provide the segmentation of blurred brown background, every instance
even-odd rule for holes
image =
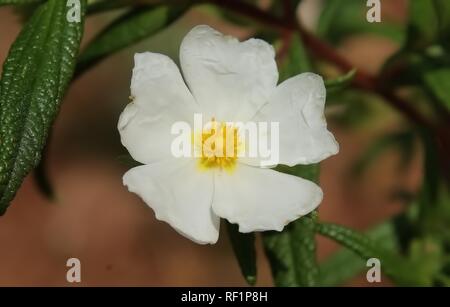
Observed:
[[[27,178],[8,211],[0,220],[0,285],[71,285],[66,280],[66,260],[75,257],[81,259],[82,285],[123,285],[226,286],[245,285],[224,230],[217,245],[211,246],[199,246],[180,236],[166,224],[156,220],[151,209],[122,186],[121,177],[127,168],[116,158],[126,151],[121,147],[116,125],[118,116],[128,101],[133,53],[149,50],[168,54],[177,60],[178,47],[183,36],[193,25],[207,23],[224,32],[245,38],[250,32],[225,24],[198,8],[159,35],[122,52],[115,54],[73,83],[65,99],[53,130],[50,146],[48,167],[56,193],[56,200],[50,203],[37,191],[31,175]],[[382,109],[383,120],[373,120],[356,130],[346,129],[330,122],[330,127],[342,148],[338,155],[327,160],[322,165],[321,184],[326,197],[320,207],[320,219],[341,223],[359,229],[364,229],[402,209],[402,203],[391,196],[396,189],[416,191],[421,179],[420,157],[416,157],[412,167],[399,175],[396,167],[398,156],[394,153],[386,154],[357,181],[349,175],[349,169],[370,141],[383,132],[396,128],[397,116],[392,110]],[[340,51],[358,67],[375,72],[383,61],[399,47],[390,41],[377,37],[363,36],[346,41]],[[8,50],[21,28],[19,18],[11,8],[1,7],[0,12],[0,64],[6,58]],[[407,1],[383,1],[383,14],[390,14],[401,21],[407,10]],[[259,241],[259,270],[258,285],[272,285],[269,268]],[[111,15],[101,15],[87,21],[86,42],[111,19]],[[317,1],[305,1],[305,8],[301,11],[306,23],[314,24]],[[319,238],[319,259],[323,259],[337,248],[335,243]],[[362,276],[349,283],[353,285],[369,285]]]

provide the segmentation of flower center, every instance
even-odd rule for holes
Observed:
[[[232,170],[236,164],[239,150],[240,152],[241,143],[239,140],[238,129],[231,124],[220,122],[218,122],[213,118],[211,122],[207,124],[197,139],[196,146],[200,157],[199,162],[200,167],[204,169],[218,168],[226,170]]]

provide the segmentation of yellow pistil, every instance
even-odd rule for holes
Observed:
[[[200,148],[199,153],[200,151],[199,165],[201,169],[206,169],[219,168],[228,171],[232,171],[236,165],[239,149],[240,151],[241,146],[238,135],[238,129],[231,125],[224,123],[219,123],[213,118],[208,129],[203,129],[197,141],[201,144],[195,144]]]

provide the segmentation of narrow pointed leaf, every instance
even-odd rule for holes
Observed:
[[[4,213],[24,178],[38,163],[47,138],[48,132],[58,111],[60,103],[73,73],[83,29],[84,12],[86,5],[86,1],[81,1],[81,22],[70,22],[66,16],[71,7],[67,7],[65,1],[57,0],[49,0],[39,7],[25,26],[12,46],[3,67],[3,72],[0,86],[0,213]]]
[[[336,79],[327,80],[326,79],[325,84],[327,91],[327,93],[331,91],[335,92],[336,91],[342,90],[349,86],[353,80],[354,77],[356,73],[356,69],[351,70],[345,74],[336,78]]]
[[[339,225],[328,223],[316,223],[316,229],[318,233],[331,239],[339,243],[349,249],[366,261],[371,258],[378,258],[381,263],[381,268],[387,276],[388,276],[399,285],[423,285],[422,282],[421,277],[415,273],[414,266],[405,259],[383,247],[375,241],[363,234],[354,230]]]
[[[450,85],[450,68],[443,68],[441,69],[433,70],[425,73],[424,78],[425,83],[427,87],[432,93],[435,98],[450,112],[450,91],[449,93]]]
[[[91,42],[81,54],[79,60],[79,64],[77,68],[77,74],[81,73],[107,56],[153,35],[165,28],[182,15],[186,11],[187,6],[173,8],[165,5],[158,5],[143,9],[139,8],[135,9],[114,21],[98,35]]]
[[[0,0],[0,6],[5,5],[19,5],[24,4],[37,3],[45,1],[43,0]]]
[[[367,268],[363,259],[350,250],[342,247],[341,249],[329,257],[322,263],[320,265],[320,286],[337,286],[342,285],[357,274]],[[385,222],[365,232],[368,237],[378,243],[384,248],[391,251],[397,251],[399,246],[397,241],[394,224],[390,221],[389,222]]]

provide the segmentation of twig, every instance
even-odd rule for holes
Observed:
[[[306,47],[312,51],[311,53],[333,64],[343,71],[347,72],[355,67],[339,54],[329,45],[307,31],[295,21],[293,22],[288,19],[282,20],[264,11],[259,8],[249,4],[235,0],[209,0],[204,2],[213,3],[218,6],[225,8],[252,18],[264,24],[283,32],[287,31],[297,31],[300,35]],[[364,90],[374,92],[385,98],[386,102],[414,123],[432,129],[434,128],[434,124],[414,108],[413,108],[409,102],[404,100],[396,95],[392,92],[382,89],[381,84],[377,78],[358,68],[351,85]]]
[[[450,135],[447,124],[434,123],[412,106],[410,102],[400,97],[382,85],[387,81],[383,76],[381,78],[373,76],[358,68],[351,84],[356,88],[376,93],[382,97],[385,102],[418,126],[426,129],[433,133],[435,141],[442,165],[442,172],[446,178],[450,181],[450,164],[447,160],[450,155]],[[216,5],[246,16],[282,32],[284,37],[286,31],[294,32],[298,32],[302,39],[306,47],[310,50],[312,54],[334,64],[338,68],[346,72],[354,68],[352,64],[339,54],[329,45],[303,28],[294,18],[288,18],[280,19],[255,6],[235,0],[210,0],[205,2],[212,3]]]

